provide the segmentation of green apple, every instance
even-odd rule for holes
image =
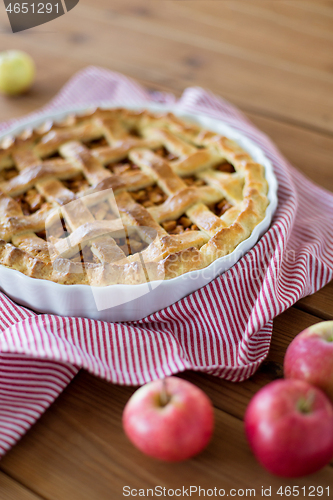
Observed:
[[[7,95],[16,95],[24,92],[29,89],[33,82],[35,77],[35,65],[33,59],[25,52],[17,50],[8,50],[0,53],[0,92],[1,92]]]

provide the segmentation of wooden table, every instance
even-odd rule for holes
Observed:
[[[3,5],[0,6],[0,49],[19,48],[28,51],[37,61],[38,79],[30,94],[16,99],[0,98],[1,120],[22,115],[46,103],[76,70],[94,64],[122,72],[151,88],[172,91],[179,96],[185,87],[199,85],[208,88],[239,106],[255,124],[273,139],[292,163],[319,184],[333,191],[333,30],[333,4],[328,0],[296,1],[270,0],[199,1],[185,0],[82,0],[71,12],[43,26],[17,34],[11,34]],[[125,485],[135,488],[198,486],[228,490],[254,488],[261,499],[261,487],[272,487],[272,498],[285,498],[276,494],[280,486],[330,486],[333,497],[333,470],[331,465],[313,476],[298,480],[281,480],[266,473],[255,461],[244,438],[242,418],[251,396],[263,385],[282,375],[282,360],[288,344],[300,330],[321,320],[333,318],[333,287],[331,283],[313,296],[305,298],[275,320],[272,345],[268,359],[254,377],[242,384],[233,384],[206,375],[187,373],[183,376],[206,391],[215,405],[216,427],[214,438],[208,448],[199,456],[182,464],[172,465],[157,462],[143,456],[126,440],[121,427],[121,412],[133,389],[109,384],[82,371],[41,419],[0,463],[0,498],[6,500],[117,500],[123,498],[122,490]]]

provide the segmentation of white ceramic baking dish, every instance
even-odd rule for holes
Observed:
[[[114,285],[102,288],[85,285],[63,285],[45,280],[31,278],[19,272],[0,265],[0,288],[13,300],[38,312],[67,316],[85,317],[112,322],[135,321],[168,306],[205,285],[230,268],[256,244],[258,240],[269,227],[277,204],[277,184],[272,165],[260,149],[247,138],[221,121],[201,115],[192,115],[182,113],[170,106],[146,103],[140,106],[127,106],[131,109],[148,109],[152,111],[171,111],[177,116],[194,120],[206,128],[225,135],[235,140],[246,150],[250,153],[254,160],[264,165],[269,186],[268,198],[269,202],[264,220],[257,225],[249,238],[244,241],[230,254],[214,261],[211,265],[204,269],[197,271],[193,271],[173,279],[136,285]],[[72,112],[78,113],[87,111],[87,107],[81,107],[51,114],[46,114],[33,121],[26,121],[0,135],[0,140],[7,135],[17,134],[30,127],[37,127],[47,120],[60,120]],[[106,103],[99,106],[104,108],[125,107],[122,103]]]

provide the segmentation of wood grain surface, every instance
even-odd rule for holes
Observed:
[[[0,50],[15,48],[27,50],[37,63],[37,80],[29,94],[18,98],[0,98],[1,121],[23,115],[47,103],[76,71],[89,65],[98,65],[124,73],[150,88],[174,92],[178,97],[187,86],[203,86],[224,97],[240,107],[253,123],[271,137],[291,163],[320,185],[333,191],[333,3],[327,0],[82,0],[73,10],[48,24],[16,34],[11,33],[4,6],[0,5]],[[179,488],[194,485],[225,490],[255,488],[257,497],[262,498],[261,487],[272,487],[272,498],[284,498],[276,493],[280,486],[330,486],[333,498],[333,464],[314,475],[296,480],[281,480],[266,473],[253,458],[244,436],[242,419],[249,400],[258,389],[273,379],[281,377],[283,357],[288,344],[300,330],[323,319],[333,319],[333,283],[314,295],[304,298],[274,321],[273,339],[269,356],[255,376],[242,384],[233,384],[207,375],[186,372],[180,376],[192,381],[210,395],[215,407],[216,427],[213,441],[201,455],[182,464],[172,465],[154,461],[140,454],[127,440],[122,432],[121,417],[123,407],[134,389],[109,384],[82,371],[40,420],[0,463],[0,500],[117,500],[123,498],[123,487],[140,488]]]

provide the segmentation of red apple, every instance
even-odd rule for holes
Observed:
[[[333,321],[327,321],[318,323],[304,330],[292,341],[287,350],[284,362],[284,372],[286,378],[302,379],[322,389],[330,398],[333,402]]]
[[[303,381],[291,379],[274,381],[263,388],[254,396],[247,409],[245,416],[245,432],[253,452],[260,463],[270,472],[277,475],[287,477],[300,477],[317,471],[330,462],[333,457],[333,407],[324,393],[319,389]]]
[[[181,461],[198,454],[208,443],[212,435],[214,424],[214,419],[212,403],[202,390],[182,379],[175,377],[169,377],[164,380],[157,380],[144,385],[134,393],[126,405],[123,414],[123,425],[125,433],[133,444],[144,453],[159,459],[169,461]]]

